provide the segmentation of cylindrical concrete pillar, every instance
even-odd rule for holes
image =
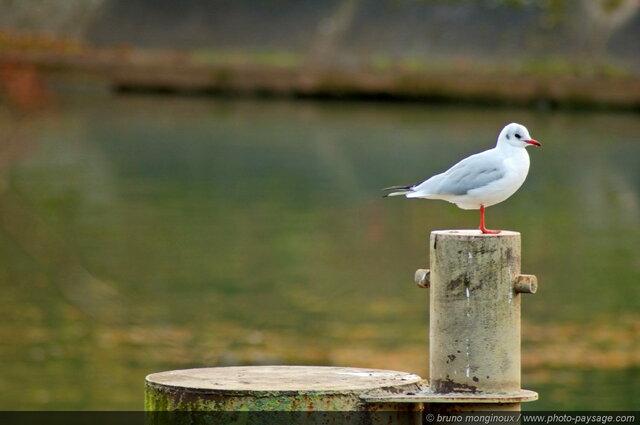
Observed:
[[[145,400],[145,410],[160,412],[192,411],[207,412],[354,412],[349,423],[397,423],[414,425],[420,423],[421,404],[370,402],[363,400],[363,395],[373,392],[385,394],[408,392],[417,393],[422,387],[422,377],[410,373],[388,370],[341,367],[311,366],[239,366],[176,370],[151,374],[146,377]],[[324,416],[317,414],[313,423],[341,423],[347,416],[327,415],[332,421],[326,421]],[[381,412],[377,417],[358,413]],[[227,420],[227,417],[212,416],[212,418]],[[291,417],[281,416],[287,422]],[[226,423],[213,420],[208,423]],[[265,423],[264,417],[257,416]]]
[[[520,294],[513,288],[520,275],[520,236],[519,232],[503,231],[496,235],[488,235],[472,230],[432,231],[430,243],[430,389],[436,394],[457,393],[477,394],[515,392],[520,391],[521,366],[520,361]]]

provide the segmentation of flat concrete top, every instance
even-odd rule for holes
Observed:
[[[449,230],[438,230],[432,231],[432,234],[453,236],[470,237],[495,238],[520,236],[520,232],[506,230],[502,230],[497,234],[486,234],[482,233],[479,229],[451,229]]]
[[[243,366],[241,367],[220,367],[177,370],[151,374],[146,377],[146,382],[165,386],[217,391],[320,391],[343,392],[373,389],[385,387],[419,383],[423,379],[417,375],[400,371],[339,367],[307,366]]]

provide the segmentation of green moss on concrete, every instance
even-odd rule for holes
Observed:
[[[291,392],[266,392],[262,391],[238,393],[224,392],[205,392],[195,390],[191,391],[183,389],[176,391],[151,384],[147,384],[145,390],[145,411],[152,411],[341,411],[360,410],[362,403],[359,397],[352,393],[342,393],[338,394],[322,392],[307,392],[303,391]]]

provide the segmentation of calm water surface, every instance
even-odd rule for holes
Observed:
[[[506,122],[522,121],[545,147],[529,150],[533,164],[527,182],[513,198],[488,210],[488,226],[521,231],[523,239],[523,272],[537,274],[542,288],[523,300],[523,387],[539,391],[541,400],[526,409],[638,409],[640,396],[640,140],[640,119],[636,113],[532,113],[525,110],[453,108],[402,104],[318,103],[102,96],[60,99],[44,112],[22,115],[0,108],[0,164],[0,364],[0,409],[142,409],[143,377],[150,372],[176,368],[248,364],[318,364],[402,369],[427,376],[428,293],[411,283],[414,270],[427,265],[428,234],[433,229],[477,227],[477,212],[460,210],[447,202],[380,198],[379,187],[412,183],[446,168],[460,157],[491,147],[499,130]]]

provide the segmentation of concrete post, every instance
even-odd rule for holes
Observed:
[[[537,400],[537,393],[520,388],[520,294],[537,292],[537,280],[534,275],[520,275],[520,233],[505,230],[496,235],[483,234],[476,230],[433,231],[430,240],[430,269],[417,269],[414,280],[419,287],[430,289],[430,385],[417,393],[369,394],[363,398],[371,402],[424,403],[425,413],[454,413],[488,411],[518,411],[521,403]]]
[[[422,406],[418,404],[400,404],[383,401],[376,403],[365,402],[360,396],[374,390],[384,394],[398,392],[417,392],[421,389],[422,378],[415,374],[388,370],[319,366],[233,366],[178,370],[156,373],[147,376],[145,386],[145,411],[156,411],[240,412],[244,411],[299,412],[321,411],[326,412],[387,412],[379,418],[385,423],[420,424],[420,411]],[[368,418],[356,414],[353,418]],[[335,416],[336,421],[343,417]],[[326,423],[321,421],[312,423]]]
[[[496,235],[486,235],[476,231],[435,231],[430,236],[430,385],[434,393],[494,393],[519,391],[521,370],[520,359],[520,296],[514,286],[520,275],[520,233],[504,231]]]

